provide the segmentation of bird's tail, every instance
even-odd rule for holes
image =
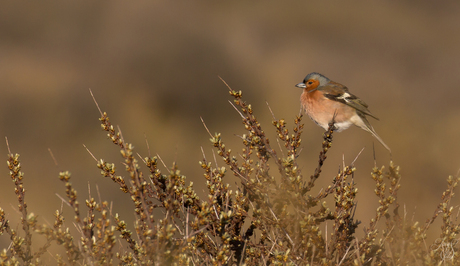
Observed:
[[[372,127],[371,130],[367,130],[385,147],[391,154],[391,150],[388,145],[386,145],[382,139],[378,135]]]
[[[372,126],[365,117],[361,117],[362,121],[363,121],[363,125],[356,125],[358,126],[372,134],[391,154],[391,150],[388,145],[386,145],[382,139],[380,137],[375,131]]]

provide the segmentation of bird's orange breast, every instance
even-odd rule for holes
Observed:
[[[335,121],[339,123],[347,121],[356,114],[355,110],[345,104],[335,101],[329,99],[324,96],[322,91],[317,90],[310,92],[304,90],[301,96],[301,102],[304,109],[308,116],[323,128],[327,129],[328,125],[332,120],[334,113],[336,114]]]

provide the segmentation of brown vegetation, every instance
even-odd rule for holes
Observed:
[[[240,152],[232,152],[225,144],[220,134],[210,134],[212,144],[226,166],[219,167],[216,158],[214,163],[203,154],[200,162],[207,188],[207,198],[199,198],[193,187],[180,172],[175,163],[167,174],[158,169],[159,157],[137,158],[133,148],[112,125],[107,114],[102,111],[100,121],[110,140],[120,148],[128,178],[123,178],[113,164],[96,158],[102,176],[112,179],[126,195],[126,201],[131,200],[136,219],[133,233],[118,214],[113,214],[109,203],[91,197],[85,201],[86,208],[81,206],[69,172],[61,172],[58,177],[64,182],[68,205],[73,209],[73,217],[64,217],[62,209],[56,211],[54,225],[45,225],[27,208],[19,155],[9,152],[7,164],[15,187],[22,223],[20,228],[10,224],[0,208],[0,236],[11,238],[11,246],[0,253],[0,264],[5,265],[26,265],[49,264],[50,258],[44,258],[51,245],[61,245],[65,253],[52,255],[57,264],[62,265],[318,265],[433,265],[441,263],[454,264],[459,260],[456,243],[460,228],[455,219],[450,202],[460,178],[449,177],[447,187],[432,218],[425,223],[409,221],[397,200],[400,183],[399,167],[390,161],[388,168],[374,166],[370,177],[375,181],[375,200],[380,203],[371,221],[358,221],[353,217],[357,206],[355,199],[358,189],[354,181],[355,169],[353,164],[343,166],[327,188],[315,188],[315,181],[321,177],[321,171],[333,138],[333,123],[324,134],[318,166],[309,178],[303,175],[297,159],[301,145],[302,115],[296,117],[292,131],[288,130],[286,121],[274,119],[273,124],[278,136],[279,149],[275,150],[254,114],[250,104],[243,101],[241,91],[229,90],[234,99],[233,104],[241,116],[247,133],[241,136],[244,147]],[[440,214],[442,221],[441,234],[435,242],[427,243],[426,232]],[[225,179],[229,173],[241,180],[235,187],[229,185]],[[41,236],[47,239],[42,246],[36,248],[32,242]],[[359,239],[355,233],[358,228],[364,228],[365,235]],[[325,198],[333,198],[336,206],[327,206]],[[144,174],[139,163],[144,164],[150,172]],[[332,224],[332,232],[327,232],[327,223]],[[78,234],[72,233],[76,227]]]

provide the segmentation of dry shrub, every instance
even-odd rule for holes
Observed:
[[[437,264],[454,265],[460,261],[456,244],[460,226],[454,222],[450,202],[460,178],[449,177],[447,187],[433,216],[424,224],[407,220],[400,213],[397,195],[400,185],[399,167],[390,162],[388,169],[373,167],[371,176],[375,183],[376,200],[379,204],[374,217],[363,225],[353,217],[357,206],[355,200],[358,189],[353,181],[354,165],[343,166],[329,187],[321,189],[315,188],[315,182],[320,176],[326,155],[332,144],[333,122],[324,135],[317,168],[308,179],[302,175],[297,159],[301,145],[302,115],[296,117],[292,131],[288,130],[286,121],[273,119],[281,149],[277,152],[272,147],[250,105],[243,101],[241,92],[229,89],[234,106],[240,114],[247,133],[240,137],[245,147],[237,154],[226,147],[220,134],[211,135],[211,141],[226,167],[216,167],[204,155],[199,162],[203,170],[208,194],[203,200],[198,197],[193,187],[173,164],[168,173],[161,172],[158,167],[158,158],[152,156],[137,161],[132,145],[126,142],[110,122],[108,115],[102,111],[100,121],[110,140],[119,147],[129,179],[125,179],[117,174],[114,164],[95,159],[102,175],[113,180],[131,201],[136,218],[134,223],[135,233],[128,230],[127,225],[117,214],[111,216],[107,201],[98,202],[93,198],[87,199],[82,211],[69,172],[61,172],[58,177],[64,183],[67,199],[74,212],[74,217],[68,217],[79,234],[72,234],[61,211],[56,211],[54,226],[50,227],[38,221],[37,216],[27,209],[19,155],[9,152],[7,162],[11,177],[14,182],[23,226],[15,230],[6,219],[4,211],[0,208],[0,233],[11,240],[11,245],[0,253],[1,265],[33,265],[46,264],[43,258],[51,245],[61,245],[67,252],[53,255],[58,265],[304,265],[433,265]],[[426,234],[433,222],[440,214],[442,221],[441,234],[435,242],[427,243]],[[45,244],[35,250],[32,245],[32,235],[43,235],[46,239]],[[241,180],[235,188],[224,181],[228,172]],[[328,220],[333,224],[333,232],[326,233],[320,230]],[[365,227],[365,235],[359,240],[354,233],[359,226]],[[326,197],[334,197],[335,206],[328,207],[325,201]],[[149,173],[141,172],[139,162],[149,168]]]

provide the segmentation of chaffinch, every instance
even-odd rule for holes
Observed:
[[[301,104],[310,118],[317,124],[326,130],[328,129],[328,125],[332,120],[334,115],[335,126],[334,131],[339,132],[348,128],[353,124],[370,133],[391,153],[390,149],[377,134],[366,118],[366,115],[378,120],[378,118],[371,114],[366,103],[354,95],[348,92],[348,88],[327,78],[321,74],[313,72],[307,75],[302,83],[297,84],[296,87],[304,89],[301,95]]]

